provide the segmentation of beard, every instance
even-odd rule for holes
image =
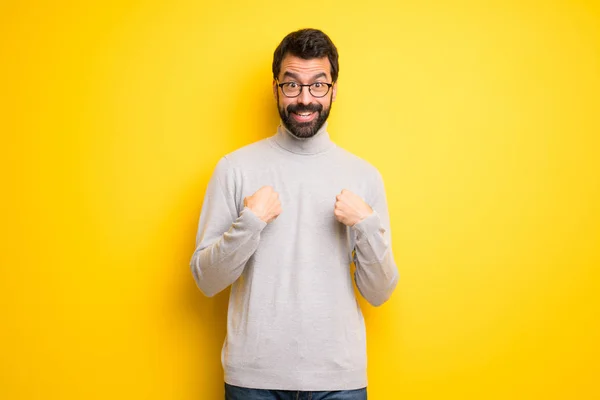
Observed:
[[[316,103],[306,104],[290,104],[285,108],[279,105],[279,97],[278,99],[278,108],[281,119],[284,125],[292,134],[298,138],[309,138],[315,135],[328,118],[331,108],[331,104],[328,108],[324,108],[323,105]],[[318,116],[310,122],[298,122],[293,118],[292,113],[301,113],[304,112],[317,112]]]

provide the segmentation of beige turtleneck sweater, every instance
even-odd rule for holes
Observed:
[[[330,139],[325,124],[314,137],[299,140],[281,125],[275,135],[237,150],[220,160],[209,183],[201,212],[195,250],[190,263],[197,286],[209,297],[232,285],[228,310],[227,336],[221,353],[226,383],[249,388],[310,391],[359,389],[367,385],[365,328],[362,314],[354,294],[350,266],[353,260],[356,266],[355,280],[360,293],[373,305],[383,304],[395,289],[399,276],[392,254],[388,211],[382,178],[376,169],[365,161],[338,147]],[[352,227],[347,227],[336,220],[333,212],[336,197],[344,188],[362,197],[375,212]],[[243,205],[243,198],[270,184],[279,194],[282,212],[273,222],[266,224]]]

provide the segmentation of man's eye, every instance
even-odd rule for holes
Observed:
[[[298,86],[296,82],[291,82],[287,83],[287,85],[288,87],[294,89],[292,88],[297,88],[297,86]]]
[[[323,84],[324,83],[318,82],[314,83],[313,82],[313,87],[319,89],[317,88],[322,88]]]

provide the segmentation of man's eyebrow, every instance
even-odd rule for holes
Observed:
[[[300,80],[300,77],[296,74],[292,72],[286,71],[285,71],[283,75],[284,79],[286,77],[290,77],[296,80]],[[327,77],[327,74],[324,72],[320,72],[312,77],[312,80],[315,80],[322,77]]]
[[[326,78],[327,77],[326,73],[322,72],[318,74],[317,74],[312,77],[312,80],[315,80],[319,78],[324,77]]]

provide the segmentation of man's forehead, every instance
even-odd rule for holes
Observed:
[[[280,73],[282,75],[286,72],[291,72],[300,75],[312,76],[321,73],[325,73],[329,78],[330,76],[331,66],[328,57],[305,59],[291,55],[287,55],[282,61]]]

